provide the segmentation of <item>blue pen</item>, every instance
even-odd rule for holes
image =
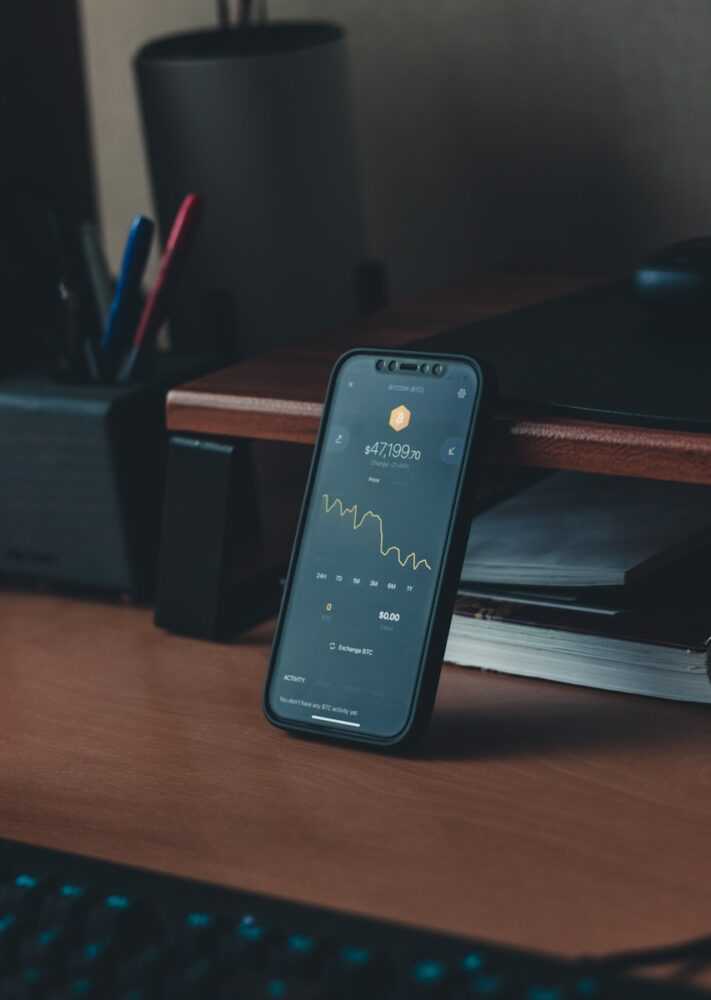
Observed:
[[[153,239],[154,225],[152,220],[139,214],[133,220],[122,259],[122,263],[114,297],[110,309],[101,343],[102,357],[102,368],[106,377],[112,381],[123,354],[130,346],[141,309],[141,287]]]

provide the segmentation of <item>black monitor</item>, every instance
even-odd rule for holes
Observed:
[[[44,0],[24,0],[3,10],[3,27],[0,36],[0,133],[3,137],[3,155],[0,159],[0,293],[3,303],[3,326],[10,329],[0,353],[0,374],[32,361],[51,332],[53,297],[47,287],[49,267],[48,213],[52,212],[57,219],[70,254],[75,254],[76,231],[80,220],[95,217],[95,194],[77,0],[48,3]]]

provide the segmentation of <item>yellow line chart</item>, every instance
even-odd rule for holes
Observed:
[[[395,554],[400,566],[404,568],[409,562],[414,572],[422,566],[431,571],[431,566],[427,560],[423,558],[418,560],[415,552],[411,552],[403,558],[400,548],[395,545],[385,546],[384,535],[384,527],[382,517],[371,509],[359,516],[357,504],[346,507],[341,499],[336,496],[332,501],[328,494],[323,494],[324,507],[325,513],[330,514],[336,507],[340,517],[351,517],[353,531],[359,530],[367,518],[372,518],[378,522],[380,545],[380,555],[385,558],[393,551]]]

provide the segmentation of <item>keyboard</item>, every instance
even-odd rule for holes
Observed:
[[[0,840],[0,999],[9,1000],[100,998],[104,1000],[328,1000],[473,1000],[593,1000],[655,998],[672,1000],[709,995],[695,989],[628,978],[598,962],[568,961],[354,916]]]

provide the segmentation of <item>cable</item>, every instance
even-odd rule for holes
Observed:
[[[637,967],[648,966],[679,965],[678,978],[685,980],[703,971],[711,962],[711,937],[706,936],[678,944],[655,949],[635,950],[602,957],[589,957],[580,960],[580,967],[587,972],[593,972],[604,975],[617,975],[628,972]]]

